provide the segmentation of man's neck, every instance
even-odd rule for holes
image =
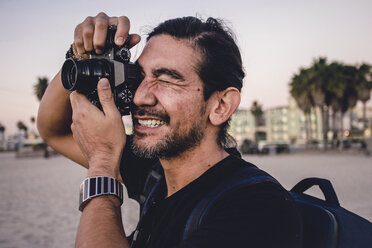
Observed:
[[[168,159],[160,159],[162,166],[164,170],[167,187],[167,197],[168,197],[184,187],[202,175],[206,171],[220,161],[228,156],[228,153],[221,147],[217,143],[213,142],[212,144],[204,140],[201,144],[188,151],[185,152],[178,156],[174,158]]]

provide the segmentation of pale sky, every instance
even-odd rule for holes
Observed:
[[[349,64],[372,63],[372,1],[368,0],[345,1],[341,0],[306,1],[292,0],[264,0],[258,1],[240,0],[218,1],[213,0],[163,1],[126,1],[66,0],[62,1],[24,0],[0,0],[0,44],[1,50],[0,69],[0,123],[5,125],[7,135],[16,132],[16,122],[21,119],[31,129],[30,116],[37,116],[38,102],[33,93],[33,85],[39,76],[47,76],[50,80],[60,68],[64,61],[64,54],[73,40],[73,31],[76,25],[84,20],[86,16],[93,16],[102,11],[115,16],[125,15],[130,18],[133,32],[144,34],[150,28],[167,19],[182,16],[197,15],[206,18],[210,16],[222,18],[228,21],[235,32],[242,54],[246,75],[241,107],[248,109],[254,99],[262,103],[265,109],[281,105],[287,105],[288,94],[288,84],[293,74],[297,72],[301,66],[309,66],[314,58],[325,56],[331,61],[336,60]],[[140,55],[142,45],[137,49],[133,49],[132,54]]]

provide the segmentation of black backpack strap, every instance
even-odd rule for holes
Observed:
[[[143,192],[140,196],[140,204],[141,208],[139,221],[131,239],[131,247],[141,247],[141,244],[137,244],[137,239],[142,232],[141,228],[146,221],[144,217],[149,211],[158,198],[160,193],[159,189],[161,185],[164,174],[159,160],[155,165],[153,165],[151,170],[148,175],[146,179],[144,188]]]
[[[337,219],[332,209],[341,209],[336,193],[330,181],[326,179],[318,178],[306,178],[295,185],[290,191],[290,193],[296,202],[297,206],[301,213],[303,221],[304,231],[305,229],[303,238],[305,247],[333,248],[338,247],[337,243],[338,243],[340,227]],[[325,201],[306,194],[303,192],[314,186],[318,186],[323,194],[325,199]]]
[[[141,217],[146,213],[151,206],[155,200],[156,196],[157,196],[159,187],[164,176],[160,162],[159,161],[154,165],[153,165],[152,169],[148,175],[145,184],[143,192],[140,197],[141,211]]]
[[[199,202],[193,210],[190,215],[187,221],[182,238],[183,241],[188,238],[190,234],[194,232],[198,228],[202,222],[208,211],[215,201],[219,199],[220,197],[237,188],[260,183],[269,182],[280,184],[274,178],[270,176],[266,173],[253,166],[245,167],[223,181],[212,191]]]
[[[305,191],[314,186],[319,186],[325,198],[327,204],[336,206],[340,206],[336,193],[330,181],[326,179],[312,177],[314,178],[308,178],[304,179],[295,185],[290,191],[290,192],[294,192],[298,194],[303,194]]]

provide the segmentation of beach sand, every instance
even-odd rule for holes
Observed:
[[[61,156],[45,159],[41,158],[15,159],[14,153],[0,153],[0,248],[7,248],[59,248],[74,247],[75,238],[80,216],[78,209],[78,199],[79,185],[87,173],[85,169]],[[315,176],[327,178],[331,180],[335,188],[342,206],[372,221],[372,199],[371,195],[372,183],[372,157],[352,154],[347,155],[339,154],[292,154],[276,156],[248,156],[244,158],[270,173],[280,181],[285,188],[289,189],[302,178]],[[133,200],[127,199],[122,207],[126,233],[128,234],[134,229],[138,216],[138,205]],[[314,189],[312,193],[320,195]]]

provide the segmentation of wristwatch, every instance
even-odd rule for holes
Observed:
[[[95,177],[91,177],[87,178],[81,183],[80,188],[79,206],[79,210],[82,211],[87,204],[92,198],[105,195],[114,195],[119,199],[121,204],[123,203],[123,187],[121,183],[117,180],[115,178],[103,176],[99,176]]]

